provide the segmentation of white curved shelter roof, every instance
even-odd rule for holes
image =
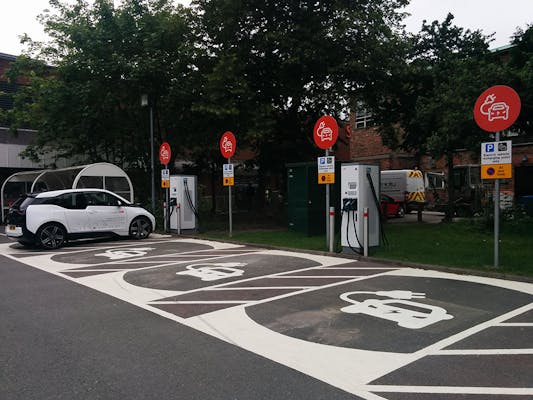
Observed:
[[[133,203],[134,197],[133,187],[130,179],[123,169],[113,164],[103,162],[72,167],[50,170],[24,171],[15,173],[6,179],[1,188],[1,210],[4,211],[15,200],[21,195],[27,193],[76,188],[95,188],[106,189],[119,195]],[[4,213],[2,212],[2,221],[4,217]]]

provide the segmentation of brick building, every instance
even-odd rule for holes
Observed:
[[[379,165],[381,170],[398,169],[410,169],[416,167],[425,172],[431,172],[437,175],[445,176],[447,172],[446,159],[435,160],[426,154],[418,157],[415,154],[401,151],[395,151],[385,146],[378,132],[378,128],[372,121],[372,115],[367,111],[363,109],[350,115],[350,131],[348,149],[344,151],[349,153],[351,161]],[[512,140],[513,146],[513,179],[501,180],[501,188],[505,205],[521,202],[523,196],[533,196],[533,137],[524,137],[511,133],[500,140]],[[459,172],[462,167],[471,169],[479,181],[481,180],[478,173],[480,160],[480,154],[457,149],[454,156],[454,164]],[[492,181],[483,181],[484,186],[490,191]],[[440,186],[441,196],[446,196],[444,187]],[[488,136],[486,141],[492,141]]]

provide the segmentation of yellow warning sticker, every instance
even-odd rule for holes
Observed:
[[[234,177],[224,177],[223,180],[223,186],[234,186]]]

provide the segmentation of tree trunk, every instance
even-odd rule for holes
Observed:
[[[446,214],[444,220],[446,222],[453,222],[453,218],[455,213],[455,199],[454,192],[453,169],[453,153],[449,151],[446,155],[447,160],[448,176],[448,183],[447,187],[448,193],[448,206],[446,209]]]

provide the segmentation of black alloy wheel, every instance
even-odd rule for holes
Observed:
[[[54,223],[49,223],[42,226],[37,232],[36,239],[37,245],[44,249],[51,250],[57,249],[61,247],[65,244],[66,240],[66,231],[64,227],[58,224]]]
[[[131,222],[129,230],[129,234],[130,238],[135,239],[143,239],[148,237],[152,231],[152,226],[150,221],[145,217],[137,217]]]

